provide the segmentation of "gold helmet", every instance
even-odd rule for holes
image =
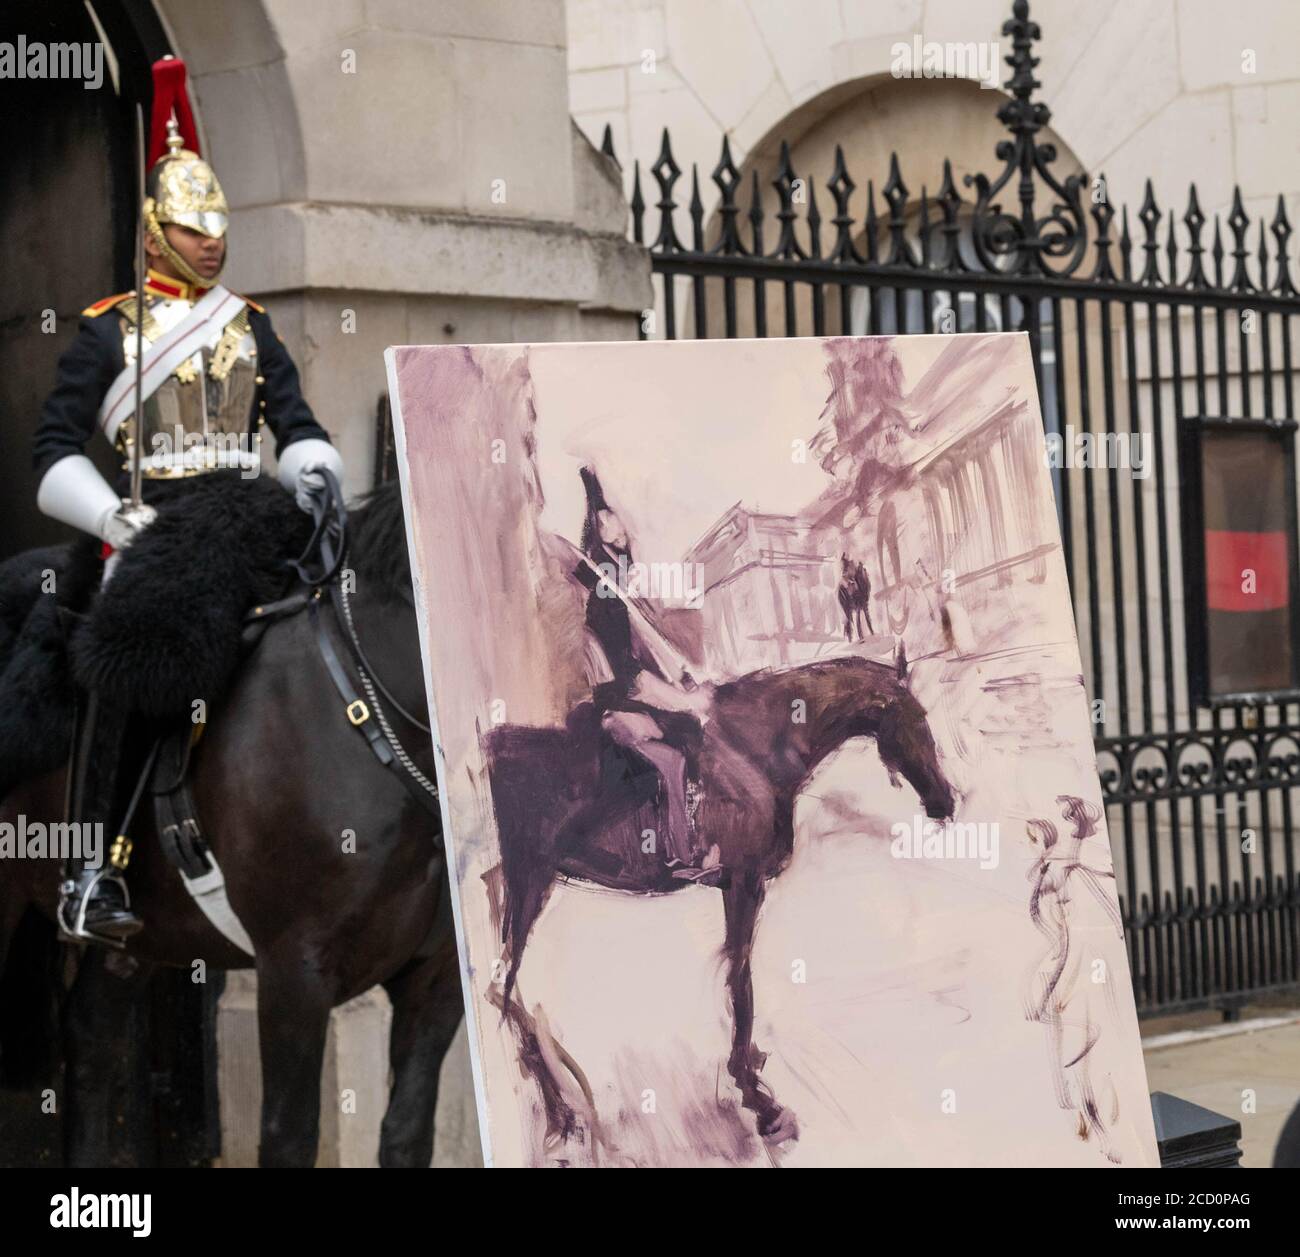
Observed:
[[[185,82],[186,72],[183,60],[167,56],[153,65],[154,87],[150,154],[151,164],[143,207],[144,227],[167,260],[187,282],[208,288],[216,278],[199,276],[165,238],[162,225],[169,223],[185,226],[213,238],[223,238],[228,226],[228,204],[212,167],[202,159]]]

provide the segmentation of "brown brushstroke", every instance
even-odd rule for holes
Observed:
[[[733,1021],[733,1047],[727,1066],[763,1137],[774,1144],[798,1134],[793,1115],[779,1104],[758,1077],[765,1056],[752,1043],[754,1008],[750,961],[754,931],[769,880],[787,868],[793,852],[795,801],[817,765],[852,738],[872,737],[886,769],[909,780],[932,819],[950,818],[956,806],[921,705],[907,689],[905,668],[849,657],[778,671],[762,670],[715,688],[710,719],[684,730],[701,798],[695,821],[704,842],[718,845],[726,875],[721,883],[726,933],[722,952]],[[642,850],[642,831],[662,832],[664,806],[659,775],[604,737],[596,708],[587,702],[574,709],[563,729],[499,725],[483,738],[500,843],[504,901],[502,940],[508,968],[501,999],[508,1006],[529,934],[557,878],[573,879],[633,894],[672,893],[683,888],[657,853]]]
[[[1094,1094],[1088,1059],[1101,1037],[1101,1028],[1091,1020],[1085,1005],[1082,1021],[1064,1016],[1073,997],[1080,959],[1072,955],[1068,913],[1071,887],[1082,885],[1098,900],[1122,938],[1122,925],[1116,908],[1101,881],[1115,878],[1112,869],[1096,869],[1083,860],[1082,843],[1097,834],[1102,810],[1075,795],[1057,796],[1062,816],[1072,827],[1070,845],[1058,852],[1059,833],[1054,822],[1043,819],[1030,820],[1026,827],[1032,842],[1041,847],[1041,855],[1031,868],[1030,919],[1051,945],[1031,978],[1026,1007],[1027,1018],[1043,1026],[1047,1034],[1054,1087],[1060,1107],[1078,1109],[1078,1136],[1085,1141],[1094,1134],[1106,1159],[1118,1164],[1122,1158],[1114,1148]],[[1067,1028],[1082,1033],[1082,1047],[1070,1054],[1064,1045]]]

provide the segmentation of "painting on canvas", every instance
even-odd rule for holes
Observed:
[[[1155,1143],[1086,700],[1028,344],[1019,334],[392,348],[388,361],[485,1154],[502,1165],[1155,1165]]]

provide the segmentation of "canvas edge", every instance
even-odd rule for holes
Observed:
[[[532,351],[580,347],[637,346],[672,347],[677,348],[726,345],[739,346],[766,343],[776,340],[782,343],[872,340],[880,341],[933,339],[948,342],[958,338],[991,337],[1023,337],[1028,344],[1029,332],[1017,330],[1003,331],[973,331],[957,333],[845,333],[816,336],[761,336],[690,339],[672,339],[661,337],[652,339],[576,340],[408,343],[390,347],[391,349],[418,350],[454,348],[472,350],[503,349]]]
[[[1073,595],[1066,566],[1062,522],[1046,459],[1047,449],[1041,394],[1035,373],[1028,333],[983,333],[983,335],[1018,335],[1022,342],[1016,347],[1021,368],[1027,372],[1032,385],[1030,393],[1035,432],[1039,439],[1041,465],[1048,481],[1048,492],[1057,544],[1055,557],[1067,601],[1072,628],[1073,663],[1081,681],[1079,700],[1087,707],[1088,697],[1077,624],[1074,619]],[[1141,1037],[1141,1021],[1136,1005],[1135,981],[1129,957],[1127,934],[1121,932],[1120,941],[1128,977],[1128,1000],[1138,1034],[1137,1049],[1147,1101],[1152,1093]],[[1097,780],[1102,804],[1101,823],[1113,869],[1115,864],[1115,855],[1105,808],[1105,794],[1101,789],[1095,742],[1090,735],[1083,748],[1082,768]],[[1123,1168],[1142,1169],[1160,1168],[1159,1139],[1149,1101],[1143,1110],[1145,1120],[1140,1119],[1134,1124],[1150,1134],[1150,1143],[1142,1149],[1149,1159],[1143,1166]]]
[[[481,1058],[481,1040],[476,993],[471,983],[468,942],[464,927],[460,880],[448,801],[449,797],[445,760],[434,698],[429,627],[427,620],[427,581],[419,560],[416,544],[404,425],[398,381],[396,357],[397,347],[390,346],[384,352],[399,482],[402,499],[408,558],[414,590],[427,707],[433,747],[448,878],[456,938],[466,1022],[469,1035],[470,1061],[484,1168],[494,1167],[485,1083]]]

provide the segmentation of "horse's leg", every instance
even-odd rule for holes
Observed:
[[[311,1167],[316,1161],[319,1135],[320,1083],[332,997],[320,977],[302,955],[258,955],[258,1020],[263,1091],[259,1164],[264,1167]]]
[[[64,1009],[63,1028],[66,1065],[64,1133],[65,1159],[69,1167],[111,1167],[139,1165],[142,1150],[126,1140],[144,1127],[133,1103],[148,1095],[150,1052],[143,1035],[142,995],[154,968],[119,953],[109,953],[91,946],[83,957]]]
[[[381,1130],[379,1159],[381,1167],[429,1167],[433,1152],[435,1114],[441,1065],[463,1015],[463,1002],[454,947],[449,956],[443,948],[433,957],[415,962],[384,985],[394,1008],[390,1039],[390,1059],[394,1080]]]
[[[754,1005],[751,965],[751,954],[754,930],[765,892],[762,875],[752,870],[736,870],[723,892],[726,927],[725,956],[728,964],[727,983],[733,1014],[733,1045],[727,1068],[741,1093],[743,1106],[755,1113],[758,1132],[767,1142],[776,1143],[798,1135],[793,1115],[779,1105],[757,1076],[764,1059],[753,1043]]]
[[[554,870],[534,869],[533,885],[510,887],[510,895],[519,908],[511,918],[510,938],[498,963],[504,971],[499,982],[494,979],[485,993],[488,1002],[501,1012],[503,1020],[511,1026],[519,1046],[519,1063],[524,1073],[534,1079],[540,1089],[546,1121],[546,1139],[548,1143],[567,1140],[577,1128],[577,1114],[564,1097],[546,1062],[535,1024],[515,995],[516,980],[532,926],[548,899],[554,884]],[[502,879],[492,878],[485,881],[497,917],[503,917]],[[538,873],[546,875],[544,883]]]

